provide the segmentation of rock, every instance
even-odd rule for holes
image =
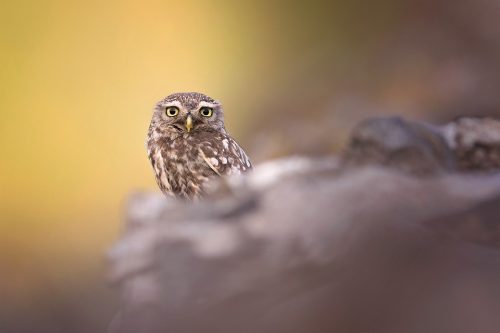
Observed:
[[[465,170],[491,170],[500,168],[500,121],[492,118],[471,118],[463,117],[449,124],[442,129],[445,138],[449,146],[453,150],[460,169]]]
[[[392,332],[497,332],[500,328],[500,254],[499,250],[500,172],[464,173],[455,146],[450,145],[449,127],[440,128],[391,118],[364,122],[353,131],[351,144],[339,158],[289,158],[261,164],[246,176],[222,180],[224,186],[214,186],[211,196],[200,202],[190,204],[166,199],[159,194],[136,193],[129,201],[125,233],[110,252],[110,279],[123,294],[122,307],[111,326],[111,332]]]
[[[353,130],[347,151],[344,155],[344,161],[347,167],[371,164],[376,164],[391,167],[414,174],[427,175],[451,170],[455,163],[454,155],[437,128],[426,124],[407,121],[401,118],[394,117],[390,118],[374,118],[363,121]]]

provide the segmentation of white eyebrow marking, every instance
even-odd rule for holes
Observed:
[[[180,102],[178,101],[170,101],[172,102],[167,102],[163,104],[162,103],[162,107],[166,107],[175,106],[179,108],[179,110],[182,106]]]
[[[204,101],[200,101],[198,105],[198,109],[200,109],[202,107],[207,107],[214,108],[219,105],[217,103],[213,103]]]

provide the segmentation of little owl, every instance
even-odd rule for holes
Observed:
[[[204,192],[204,185],[206,181],[213,177],[234,174],[239,174],[252,168],[249,158],[243,150],[227,133],[224,126],[223,112],[221,104],[213,99],[203,94],[192,92],[190,93],[177,93],[168,96],[156,104],[149,129],[147,140],[148,155],[153,167],[158,185],[165,195],[188,199],[199,198]]]

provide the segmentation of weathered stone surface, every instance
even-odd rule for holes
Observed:
[[[395,168],[407,172],[420,175],[426,175],[452,170],[455,165],[455,157],[440,132],[438,128],[426,124],[407,121],[401,118],[394,117],[390,118],[374,118],[363,121],[353,130],[348,148],[344,156],[346,167],[353,166],[376,164]]]
[[[445,332],[497,332],[500,328],[500,254],[499,249],[500,173],[464,173],[454,146],[450,145],[449,127],[439,128],[392,118],[365,122],[354,130],[350,146],[341,157],[320,159],[290,158],[261,164],[245,177],[228,179],[214,188],[212,196],[203,201],[191,204],[166,199],[158,194],[137,193],[130,198],[125,233],[110,252],[110,278],[123,294],[122,308],[112,324],[111,332]]]
[[[465,170],[491,170],[500,168],[500,121],[492,118],[461,118],[441,129],[448,144],[455,154],[458,162],[458,168]]]

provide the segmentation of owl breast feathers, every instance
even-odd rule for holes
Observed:
[[[155,107],[148,133],[147,141],[148,155],[153,167],[158,185],[165,195],[188,199],[198,198],[204,194],[204,184],[213,177],[242,173],[252,168],[249,158],[240,146],[227,133],[224,126],[223,111],[220,103],[205,95],[198,93],[179,93],[168,96],[158,103]]]

